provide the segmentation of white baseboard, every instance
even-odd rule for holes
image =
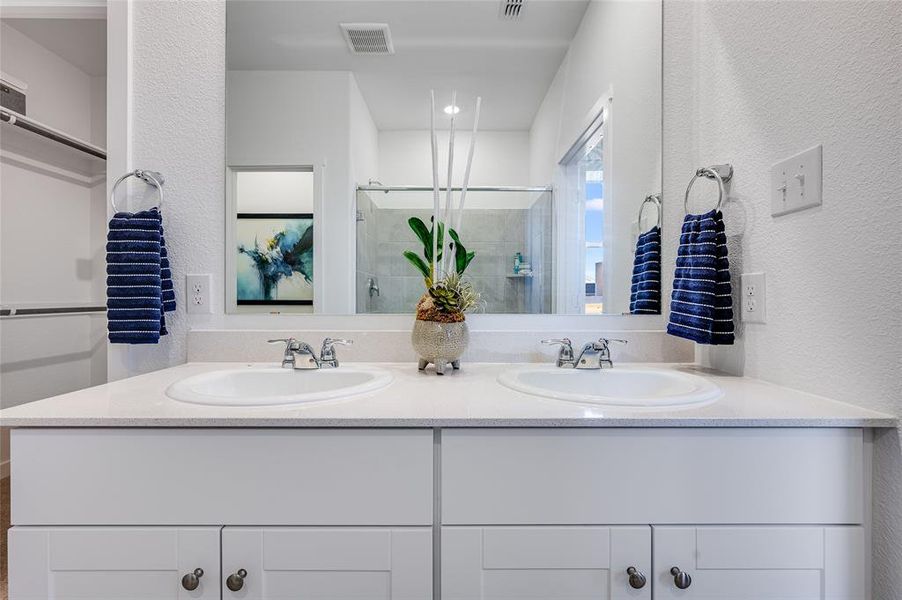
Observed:
[[[5,459],[0,465],[0,479],[4,479],[10,476],[10,461]]]

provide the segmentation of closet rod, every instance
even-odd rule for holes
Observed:
[[[28,316],[47,315],[60,315],[90,313],[103,313],[108,309],[104,306],[63,306],[61,307],[46,307],[0,308],[0,317]]]
[[[0,111],[0,120],[11,124],[56,142],[93,156],[103,160],[107,160],[107,154],[104,150],[45,125],[39,122],[14,112],[4,109]]]

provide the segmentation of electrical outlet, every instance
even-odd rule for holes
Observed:
[[[742,296],[741,301],[742,321],[749,323],[766,323],[766,282],[764,273],[747,273],[741,275],[741,290]]]
[[[192,314],[208,314],[212,312],[211,307],[211,274],[206,274],[192,275],[190,274],[186,276],[186,299],[187,313]]]

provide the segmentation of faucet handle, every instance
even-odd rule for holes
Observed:
[[[354,341],[349,339],[333,338],[328,337],[323,340],[322,347],[322,352],[324,352],[332,350],[334,345],[353,345]]]
[[[323,341],[320,353],[320,361],[324,364],[328,364],[334,367],[338,367],[339,365],[336,355],[334,345],[353,345],[353,340],[327,337]]]
[[[562,338],[558,339],[544,339],[539,342],[546,345],[559,345],[567,347],[572,347],[572,341],[568,338]]]
[[[628,344],[628,340],[601,337],[598,341],[606,346],[612,343]]]
[[[292,337],[287,338],[280,338],[267,340],[267,343],[272,344],[284,343],[290,346],[296,344],[297,340]]]
[[[566,363],[573,361],[574,353],[572,345],[572,341],[568,338],[562,338],[558,339],[549,339],[541,340],[541,343],[547,345],[560,345],[561,347],[558,354],[558,367],[562,366]]]

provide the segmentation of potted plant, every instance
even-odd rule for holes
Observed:
[[[475,256],[475,252],[467,251],[453,227],[446,229],[451,240],[446,250],[450,255],[449,260],[445,260],[444,236],[446,228],[444,223],[438,221],[438,227],[428,228],[420,218],[413,217],[408,220],[409,226],[423,246],[423,256],[409,250],[404,252],[404,256],[424,278],[425,292],[418,302],[412,336],[412,344],[419,356],[419,369],[424,370],[429,363],[435,364],[437,374],[443,374],[449,364],[455,369],[459,369],[459,360],[469,343],[469,334],[466,322],[466,313],[475,309],[481,297],[471,283],[461,278]],[[445,272],[436,278],[436,271],[443,265]],[[437,239],[434,238],[437,228]]]

